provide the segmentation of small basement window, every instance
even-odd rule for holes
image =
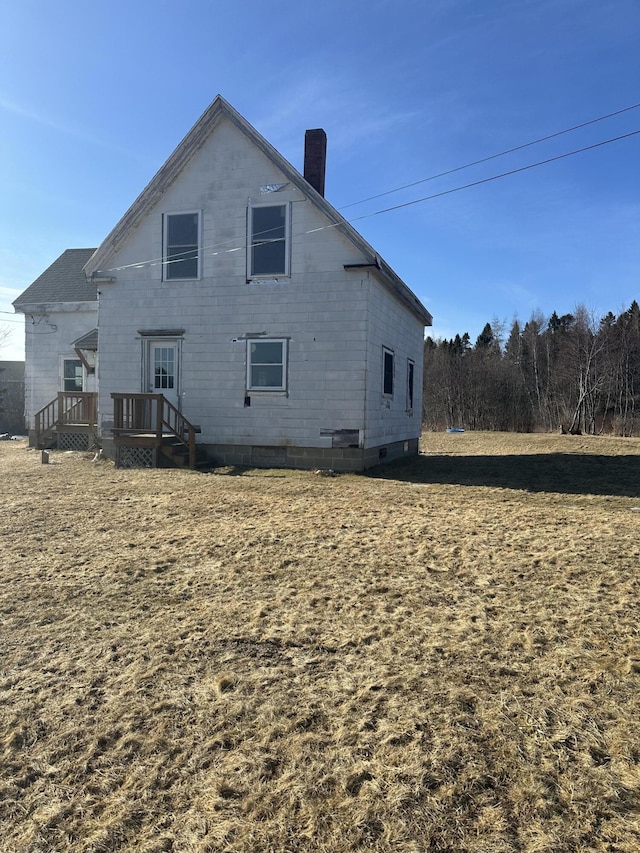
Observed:
[[[282,339],[247,340],[247,390],[256,391],[285,391],[287,387],[287,341]]]
[[[164,245],[163,276],[164,280],[179,280],[198,279],[200,275],[200,211],[193,211],[184,213],[164,214]]]
[[[388,396],[393,396],[394,388],[394,354],[392,350],[386,347],[383,347],[383,395]]]

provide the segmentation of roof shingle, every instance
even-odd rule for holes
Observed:
[[[68,249],[55,261],[12,303],[18,311],[24,305],[43,303],[97,301],[97,291],[96,284],[87,280],[83,267],[96,250],[92,247],[83,249]]]

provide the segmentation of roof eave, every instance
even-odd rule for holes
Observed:
[[[12,303],[16,313],[29,314],[35,314],[57,312],[72,312],[97,310],[98,300],[91,300],[63,302],[20,302],[17,300]]]
[[[84,266],[85,274],[89,277],[98,270],[103,275],[110,272],[105,266],[105,262],[120,246],[130,233],[140,222],[152,206],[161,198],[204,143],[219,121],[223,113],[234,110],[219,94],[183,139],[128,209]]]

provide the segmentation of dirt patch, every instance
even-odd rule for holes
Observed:
[[[640,539],[639,440],[553,436],[511,436],[467,433],[425,435],[421,459],[380,469],[372,476],[319,477],[310,472],[248,470],[209,474],[175,471],[121,471],[82,454],[52,453],[49,466],[21,443],[0,443],[0,841],[6,853],[145,851],[456,851],[630,851],[640,848],[640,642],[638,632]]]

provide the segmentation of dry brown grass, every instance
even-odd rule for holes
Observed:
[[[274,851],[398,851],[402,853],[640,851],[640,657],[638,624],[640,544],[640,441],[552,436],[465,435],[426,435],[418,462],[390,466],[372,476],[319,477],[309,472],[233,471],[207,475],[175,471],[120,471],[77,454],[55,454],[47,467],[21,444],[0,444],[1,519],[0,524],[0,848],[4,853]]]

